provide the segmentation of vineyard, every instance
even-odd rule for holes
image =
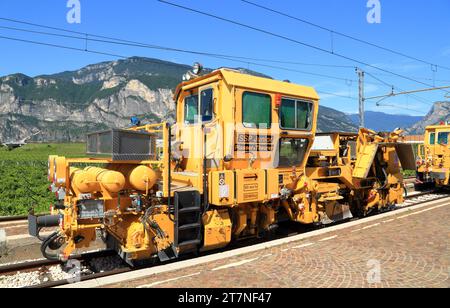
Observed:
[[[81,157],[85,156],[85,144],[30,144],[13,151],[8,151],[5,147],[0,148],[0,216],[15,215],[26,215],[31,207],[35,207],[36,213],[47,212],[50,204],[54,203],[54,196],[48,189],[49,185],[47,178],[47,163],[49,155],[59,155],[69,157]]]

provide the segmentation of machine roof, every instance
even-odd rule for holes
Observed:
[[[253,89],[257,91],[262,89],[269,92],[278,93],[290,96],[306,98],[307,99],[318,100],[319,97],[316,91],[313,87],[306,86],[260,77],[255,76],[239,72],[234,70],[222,68],[211,73],[181,84],[177,88],[175,96],[178,96],[179,92],[191,85],[199,83],[204,80],[217,76],[222,78],[226,83],[230,85],[244,88]]]

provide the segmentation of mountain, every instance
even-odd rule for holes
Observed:
[[[358,125],[355,125],[349,117],[345,113],[338,111],[334,109],[323,106],[319,106],[318,124],[318,128],[319,132],[358,132]]]
[[[425,127],[432,125],[438,124],[441,122],[445,122],[450,121],[450,101],[445,101],[441,102],[435,102],[431,110],[422,120],[408,128],[407,132],[412,135],[422,135],[425,131]]]
[[[153,123],[174,118],[175,104],[172,99],[174,89],[181,80],[181,76],[189,70],[191,66],[151,58],[133,57],[127,59],[93,64],[76,71],[68,71],[51,75],[31,77],[19,73],[0,78],[0,140],[17,139],[24,138],[39,130],[40,134],[34,137],[33,141],[75,142],[84,140],[85,133],[112,127],[123,127],[127,125],[131,116],[137,115],[144,121]],[[319,118],[319,129],[324,130],[352,130],[356,128],[344,114],[322,106]],[[244,69],[239,69],[247,73],[270,78],[262,74]]]
[[[407,128],[422,120],[424,118],[421,116],[397,115],[388,114],[381,112],[365,111],[365,126],[370,129],[377,131],[392,131],[398,128]],[[359,115],[357,114],[348,115],[354,124],[359,125]]]

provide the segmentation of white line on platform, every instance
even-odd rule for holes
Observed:
[[[177,277],[170,279],[162,281],[155,282],[150,284],[139,286],[136,288],[150,288],[154,286],[162,284],[179,280],[186,278],[190,278],[191,277],[200,275],[200,272],[198,272],[193,274]]]
[[[334,236],[329,237],[319,240],[319,242],[327,241],[330,240],[334,239],[338,237],[338,235],[334,235]]]
[[[395,219],[401,219],[406,218],[410,216],[412,216],[412,214],[408,214],[406,215],[400,216]]]
[[[327,228],[317,230],[310,232],[255,245],[236,249],[188,260],[153,267],[91,280],[63,286],[60,288],[92,288],[105,286],[122,282],[145,278],[154,275],[180,270],[190,267],[244,255],[248,253],[253,253],[259,251],[263,251],[273,247],[292,243],[326,234],[340,230],[343,230],[371,222],[380,221],[389,217],[394,217],[400,214],[407,213],[415,210],[427,208],[433,209],[450,205],[450,198],[438,200],[428,202],[408,208],[400,209],[395,211],[389,212],[359,220],[357,220]],[[440,206],[429,207],[438,204]]]
[[[258,260],[260,258],[252,258],[254,259],[249,259],[237,262],[222,266],[212,269],[212,271],[216,271],[231,268],[241,266],[254,261]]]
[[[299,249],[308,247],[313,245],[316,243],[308,243],[304,244],[292,247],[292,249]]]
[[[388,223],[396,220],[394,219],[391,219],[383,221],[383,223]]]
[[[362,231],[362,230],[360,227],[359,229],[353,230],[352,229],[351,233],[354,233]]]
[[[380,223],[377,223],[375,224],[363,227],[362,230],[364,230],[372,228],[380,225]]]
[[[287,249],[283,249],[280,251],[284,252],[288,251],[292,248],[285,248]]]
[[[267,254],[263,256],[260,258],[265,258],[273,256],[273,254]]]

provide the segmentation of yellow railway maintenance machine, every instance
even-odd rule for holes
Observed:
[[[202,76],[197,76],[179,85],[175,93],[177,123],[173,126],[164,123],[125,130],[111,130],[88,135],[87,152],[91,158],[76,159],[54,156],[49,157],[49,179],[60,202],[54,206],[54,215],[42,217],[29,216],[30,234],[38,236],[42,227],[59,225],[59,230],[43,241],[41,249],[46,258],[66,260],[76,249],[88,247],[100,233],[109,248],[114,249],[131,265],[158,258],[162,261],[174,259],[183,254],[223,248],[231,242],[242,238],[257,237],[275,229],[279,221],[290,220],[304,224],[329,223],[327,212],[342,211],[338,186],[321,184],[306,177],[305,168],[315,136],[319,97],[313,88],[244,74],[228,69],[220,69]],[[163,140],[162,154],[156,148],[158,138]]]
[[[306,174],[309,178],[317,182],[320,186],[324,186],[331,191],[331,186],[335,186],[339,193],[343,207],[343,212],[336,211],[337,207],[330,207],[327,212],[328,217],[333,221],[354,216],[364,216],[372,212],[388,210],[399,204],[403,204],[405,191],[402,173],[402,169],[415,170],[414,152],[411,145],[399,142],[402,133],[401,129],[390,133],[377,133],[371,130],[361,128],[358,133],[346,133],[338,132],[317,134],[307,165]]]
[[[426,127],[424,142],[424,145],[419,145],[417,165],[418,179],[423,183],[432,183],[437,187],[443,188],[446,187],[448,188],[450,184],[450,145],[449,141],[450,133],[450,125],[447,123],[442,123],[438,125]]]

